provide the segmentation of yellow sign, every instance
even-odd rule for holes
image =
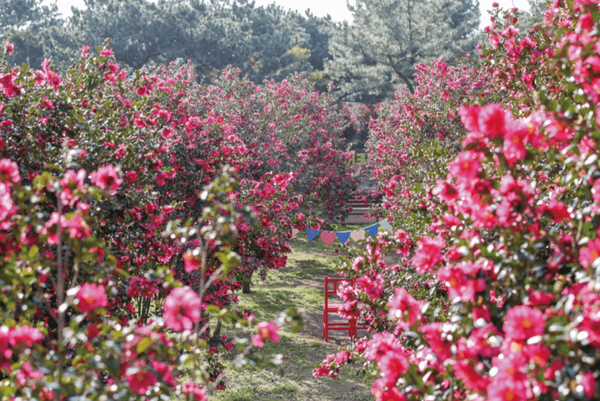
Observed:
[[[364,153],[353,153],[351,158],[348,164],[352,165],[361,166],[366,164],[366,154]]]

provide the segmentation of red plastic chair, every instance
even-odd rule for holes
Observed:
[[[323,310],[323,330],[324,340],[328,342],[328,334],[330,330],[337,331],[348,331],[350,338],[355,338],[357,327],[355,317],[344,322],[329,322],[329,313],[333,313],[337,314],[342,305],[343,304],[335,304],[329,303],[329,296],[337,294],[337,290],[340,283],[350,281],[347,279],[325,277],[325,304]],[[350,280],[351,284],[355,280]]]

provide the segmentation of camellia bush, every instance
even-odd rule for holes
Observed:
[[[286,320],[299,328],[300,317],[292,310],[276,322],[257,323],[251,314],[232,311],[233,293],[254,270],[283,267],[292,229],[323,224],[323,219],[342,219],[348,209],[339,201],[353,186],[335,112],[326,98],[315,93],[301,76],[279,83],[255,85],[229,70],[212,86],[196,86],[191,66],[179,63],[128,73],[120,68],[107,44],[94,56],[89,46],[82,47],[81,58],[63,76],[55,72],[47,59],[37,71],[25,65],[10,70],[3,58],[0,65],[0,146],[2,194],[0,246],[5,262],[0,280],[3,290],[1,391],[3,396],[36,399],[61,399],[78,396],[94,399],[156,398],[162,394],[182,393],[193,399],[203,399],[208,392],[225,387],[219,355],[237,347],[242,365],[254,346],[262,346],[265,340],[278,340],[277,331]],[[221,324],[227,320],[259,332],[249,345],[244,339],[229,339],[221,334]],[[269,360],[253,354],[253,361],[280,365],[281,359]],[[14,48],[7,43],[2,58],[9,57]]]
[[[466,132],[456,138],[460,145],[447,163],[444,174],[423,190],[431,199],[422,206],[431,217],[423,227],[416,227],[413,239],[401,230],[367,241],[367,252],[354,259],[343,271],[356,279],[356,286],[339,290],[351,312],[364,314],[370,335],[335,355],[330,355],[315,371],[313,376],[338,376],[340,366],[357,359],[363,363],[364,371],[374,379],[372,392],[377,400],[553,400],[598,399],[600,304],[600,250],[598,209],[600,180],[597,143],[600,138],[597,85],[600,79],[599,5],[597,1],[555,1],[548,5],[544,22],[525,32],[519,30],[519,11],[495,9],[492,26],[487,29],[490,45],[482,49],[480,73],[488,76],[508,97],[492,104],[473,96],[455,109]],[[413,268],[418,276],[431,277],[426,287],[413,288],[402,273]],[[382,255],[395,250],[405,257],[393,267],[381,261]]]

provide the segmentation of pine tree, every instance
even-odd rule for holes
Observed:
[[[352,24],[345,23],[337,28],[330,41],[330,51],[334,59],[325,63],[325,70],[337,86],[341,96],[375,100],[390,98],[399,86],[414,92],[413,76],[416,64],[436,59],[443,56],[449,63],[474,50],[475,34],[479,24],[479,6],[477,0],[357,0],[349,8],[355,18]]]

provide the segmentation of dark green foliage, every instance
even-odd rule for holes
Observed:
[[[150,64],[165,64],[179,58],[193,62],[200,81],[207,82],[229,64],[240,68],[255,82],[273,78],[279,81],[295,71],[323,71],[323,60],[329,57],[328,45],[332,21],[308,14],[304,16],[275,5],[260,8],[245,0],[217,0],[208,2],[196,0],[161,0],[157,2],[146,0],[85,0],[86,6],[84,10],[73,8],[73,16],[67,21],[54,18],[56,8],[42,8],[32,0],[1,0],[17,4],[23,3],[27,13],[23,12],[14,20],[26,22],[13,23],[10,38],[16,46],[16,54],[12,61],[16,64],[27,62],[37,67],[44,58],[51,58],[58,69],[64,69],[78,56],[81,45],[97,46],[107,38],[112,38],[111,47],[122,66],[137,69]],[[9,12],[0,13],[0,21],[9,21]],[[27,28],[17,31],[18,26]],[[28,20],[36,23],[27,25]]]
[[[392,98],[399,85],[413,93],[415,65],[422,62],[432,61],[443,55],[447,62],[452,63],[467,53],[475,50],[476,39],[475,34],[479,24],[479,6],[477,0],[358,0],[350,9],[355,17],[352,25],[345,23],[337,28],[330,42],[330,49],[333,60],[325,63],[325,70],[334,80],[342,96],[358,98],[364,101],[379,101],[386,98]]]

